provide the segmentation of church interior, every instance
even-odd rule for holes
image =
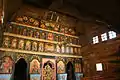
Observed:
[[[0,80],[120,80],[119,73],[120,75],[120,16],[120,0],[104,0],[106,1],[99,0],[89,0],[91,1],[85,0],[0,0]]]

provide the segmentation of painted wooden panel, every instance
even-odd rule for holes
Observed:
[[[63,61],[59,61],[57,64],[57,73],[65,73],[65,65]]]
[[[43,58],[42,61],[42,80],[56,80],[56,66],[55,59],[45,58]]]
[[[34,74],[37,73],[35,74],[40,74],[40,63],[37,59],[33,59],[30,63],[30,73]]]
[[[0,63],[0,73],[12,73],[13,67],[14,62],[13,61],[11,57],[6,56],[4,57],[3,57],[1,62]]]

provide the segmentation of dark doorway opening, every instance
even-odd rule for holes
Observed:
[[[74,71],[73,66],[71,62],[68,62],[66,70],[67,74],[67,80],[76,80]]]
[[[20,59],[19,59],[15,65],[14,76],[14,80],[27,80],[27,65],[26,61],[22,58]]]

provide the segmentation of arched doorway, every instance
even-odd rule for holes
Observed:
[[[76,80],[75,77],[73,66],[71,62],[68,62],[66,70],[67,74],[67,80]]]
[[[14,76],[14,80],[27,80],[27,65],[26,61],[22,58],[20,59],[19,59],[15,65]]]

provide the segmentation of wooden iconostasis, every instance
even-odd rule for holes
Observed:
[[[8,48],[15,49],[31,51],[42,52],[62,53],[70,54],[81,55],[80,50],[80,40],[76,35],[75,37],[75,33],[74,29],[65,26],[57,23],[43,20],[34,18],[33,17],[22,15],[24,16],[19,16],[15,17],[15,21],[13,22],[11,22],[6,25],[6,30],[5,28],[3,43],[2,47],[4,48]]]
[[[66,73],[66,67],[68,62],[71,62],[72,65],[75,73],[82,73],[81,60],[81,54],[80,49],[81,49],[79,36],[78,38],[76,35],[76,33],[72,26],[70,27],[60,23],[58,20],[61,17],[56,17],[56,19],[49,17],[45,19],[39,18],[35,18],[32,16],[23,15],[19,16],[15,16],[13,21],[7,23],[5,27],[5,30],[3,34],[3,39],[2,48],[0,48],[1,56],[2,54],[0,65],[0,72],[2,77],[6,75],[7,72],[9,78],[10,78],[12,74],[15,74],[13,72],[15,68],[15,65],[20,58],[26,59],[25,60],[27,65],[27,69],[29,69],[27,73],[30,74],[30,79],[38,78],[36,79],[38,80],[51,80],[51,78],[54,80],[56,80],[56,75],[58,74],[62,74]],[[61,54],[59,55],[55,56],[57,55],[55,54]],[[62,58],[58,58],[58,56],[60,57]],[[5,79],[8,80],[10,80],[9,79]],[[53,20],[48,20],[51,19]],[[37,57],[32,57],[35,56]],[[51,74],[46,74],[49,73]]]

